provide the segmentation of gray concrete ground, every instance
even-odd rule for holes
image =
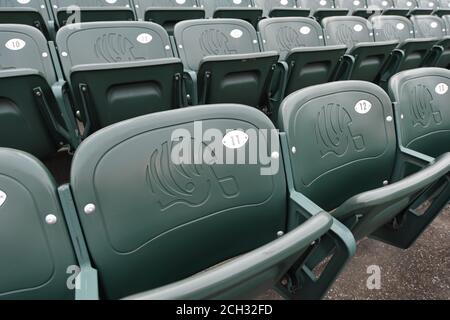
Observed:
[[[393,299],[441,299],[450,300],[450,205],[434,221],[412,247],[407,250],[402,250],[371,239],[365,239],[360,242],[355,256],[326,295],[325,299]],[[368,278],[367,268],[372,265],[378,265],[381,269],[381,289],[368,290],[366,283]],[[275,292],[269,291],[258,299],[281,299]]]

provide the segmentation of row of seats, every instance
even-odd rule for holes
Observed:
[[[83,138],[97,130],[119,121],[142,115],[190,105],[221,103],[238,103],[257,107],[271,115],[276,124],[279,104],[286,95],[304,87],[336,80],[362,80],[386,83],[395,72],[425,65],[447,67],[450,63],[450,44],[441,18],[430,16],[413,16],[411,21],[403,17],[391,16],[373,17],[374,27],[362,17],[329,17],[322,21],[324,29],[314,20],[307,18],[271,18],[259,22],[259,35],[248,22],[236,19],[191,20],[177,23],[173,39],[159,25],[147,22],[96,22],[80,24],[80,28],[64,27],[58,31],[55,44],[47,41],[37,29],[22,25],[0,25],[1,57],[0,66],[1,146],[24,150],[42,158],[52,154],[63,145],[69,144],[74,150]],[[83,133],[77,128],[76,117],[83,123]]]
[[[171,34],[177,22],[190,19],[217,18],[238,18],[250,22],[255,28],[262,17],[275,17],[310,16],[320,20],[325,17],[351,14],[367,18],[372,15],[379,13],[393,15],[419,15],[435,13],[440,16],[450,13],[450,0],[312,0],[216,0],[212,1],[202,0],[11,0],[2,5],[0,9],[0,23],[18,23],[34,26],[41,30],[48,39],[54,39],[55,31],[62,26],[79,22],[108,21],[126,21],[139,20],[155,22],[161,25]]]
[[[361,81],[345,81],[314,86],[293,93],[284,100],[280,109],[280,134],[266,115],[251,107],[229,104],[199,106],[163,112],[136,118],[107,127],[85,140],[77,151],[72,164],[70,184],[59,187],[38,159],[21,151],[1,148],[0,153],[0,272],[9,276],[0,278],[0,299],[139,299],[233,299],[252,296],[274,286],[285,298],[314,299],[322,297],[355,251],[356,240],[369,236],[401,248],[408,248],[450,200],[450,115],[449,100],[450,70],[434,68],[424,68],[402,72],[392,78],[388,94],[376,85]],[[269,161],[221,162],[220,155],[252,152],[254,145]],[[226,138],[246,137],[238,150],[217,138],[217,133]],[[173,153],[179,154],[181,144],[190,155],[181,164],[174,161]],[[324,260],[328,261],[320,275],[312,271]],[[427,199],[431,203],[422,213],[417,210]],[[197,161],[196,151],[202,160],[206,154],[212,161]],[[75,270],[76,282],[66,280]],[[215,136],[206,134],[214,128]]]

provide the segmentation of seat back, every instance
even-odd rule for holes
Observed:
[[[400,43],[399,49],[403,52],[401,57],[396,51],[395,53],[396,60],[400,60],[397,69],[394,73],[405,70],[421,67],[428,56],[430,50],[436,42],[435,39],[414,39],[414,28],[412,22],[405,17],[391,15],[393,16],[377,16],[372,18],[371,21],[374,27],[374,32],[376,41],[398,40]]]
[[[67,287],[69,274],[67,270],[73,270],[77,263],[65,223],[64,217],[59,202],[55,182],[48,171],[37,159],[23,152],[10,149],[0,148],[0,253],[2,260],[0,267],[1,276],[0,281],[0,300],[7,299],[74,299],[76,291]]]
[[[175,110],[142,117],[108,127],[87,139],[77,151],[73,162],[71,176],[71,187],[92,260],[99,272],[101,292],[106,299],[119,298],[183,279],[223,261],[249,251],[277,238],[277,233],[286,229],[286,184],[281,162],[270,158],[271,153],[281,154],[271,145],[278,137],[270,120],[257,110],[249,107],[230,105],[211,105]],[[280,165],[279,169],[248,160],[242,161],[242,155],[251,155],[250,148],[259,142],[262,153]],[[237,151],[228,143],[245,133],[235,136],[236,131],[227,136],[227,130],[237,130],[247,132],[248,142]],[[234,160],[224,161],[221,155],[228,153],[235,154]],[[258,139],[258,129],[266,129]],[[262,168],[268,169],[267,175],[262,174]],[[223,135],[225,143],[216,135]],[[216,144],[212,145],[212,136]]]
[[[342,8],[352,10],[362,9],[366,8],[366,5],[365,0],[334,0],[336,8]]]
[[[261,34],[263,41],[263,46],[266,51],[276,51],[280,53],[280,59],[285,60],[287,56],[292,49],[303,47],[320,47],[325,45],[323,34],[323,31],[319,23],[312,19],[299,17],[288,17],[284,18],[271,18],[260,21],[258,28]]]
[[[54,132],[51,115],[56,123],[62,124],[61,112],[50,87],[56,81],[56,77],[46,39],[36,28],[24,25],[11,25],[5,24],[0,26],[0,115],[0,146],[23,150],[41,158],[46,157],[56,152],[59,143],[65,144],[65,139]]]
[[[83,22],[108,21],[131,21],[135,19],[132,0],[54,0],[50,0],[54,14],[59,26],[61,27],[68,23],[68,24]]]
[[[135,61],[142,61],[156,59],[171,58],[173,55],[168,34],[162,27],[156,24],[148,22],[92,22],[88,23],[83,23],[80,29],[71,28],[67,26],[60,29],[57,34],[56,40],[63,70],[67,79],[70,79],[71,70],[74,66],[81,65],[124,62]]]
[[[324,28],[326,45],[333,45],[342,44],[346,45],[349,49],[354,47],[357,44],[363,42],[374,42],[373,33],[370,23],[365,18],[347,16],[343,17],[328,17],[321,21]]]
[[[161,26],[148,22],[93,22],[83,24],[80,30],[74,29],[67,26],[61,28],[57,35],[57,43],[65,75],[70,82],[79,111],[86,127],[86,134],[113,123],[145,114],[166,110],[183,105],[181,78],[183,67],[179,59],[174,59],[168,34]]]
[[[205,7],[207,17],[213,17],[216,10],[220,8],[223,9],[237,9],[237,10],[245,8],[250,8],[254,7],[254,4],[252,0],[218,0],[214,1],[202,0],[201,4]]]
[[[411,21],[413,22],[415,33],[416,38],[435,38],[442,39],[446,34],[445,24],[442,19],[436,16],[426,15],[416,15],[411,17]]]
[[[24,24],[36,27],[48,38],[50,38],[48,22],[51,20],[49,12],[50,8],[47,8],[47,3],[40,0],[19,1],[9,0],[0,0],[0,23],[13,24]]]
[[[399,16],[376,16],[371,18],[371,22],[373,26],[374,30],[375,41],[385,41],[396,40],[400,42],[400,43],[410,39],[414,38],[414,30],[413,25],[411,21],[405,17]]]
[[[255,3],[257,6],[263,9],[263,17],[279,17],[300,16],[309,16],[310,10],[308,9],[300,9],[297,4],[297,0],[256,0]]]
[[[443,9],[442,10],[446,11],[450,9],[450,0],[439,0],[437,1],[439,9]]]
[[[384,10],[394,8],[394,1],[392,0],[367,0],[367,8],[372,9],[379,9]]]
[[[187,0],[182,1],[178,0],[134,0],[136,10],[139,19],[157,23],[161,25],[172,35],[174,26],[174,25],[180,21],[192,19],[205,19],[205,12],[197,0]]]
[[[416,0],[393,0],[395,8],[404,8],[413,9],[417,7],[418,5]]]
[[[324,0],[320,1],[314,0],[298,0],[297,2],[299,7],[301,8],[305,8],[310,9],[313,11],[315,11],[319,9],[328,9],[335,8],[333,0]]]
[[[400,116],[399,125],[401,140],[403,146],[433,157],[438,157],[447,152],[450,152],[450,148],[448,142],[450,138],[450,109],[449,105],[450,93],[449,89],[450,85],[450,71],[446,69],[436,68],[421,68],[400,73],[391,78],[389,85],[389,93],[392,99],[396,104],[395,106],[397,115]]]
[[[37,29],[23,25],[16,25],[0,24],[0,57],[0,70],[8,70],[24,68],[34,69],[40,72],[51,85],[56,81],[56,77],[46,38]]]
[[[430,9],[434,10],[438,8],[439,6],[438,0],[417,0],[418,8]]]
[[[197,71],[203,58],[216,55],[243,54],[260,52],[257,34],[253,27],[248,23],[244,21],[235,19],[220,19],[214,20],[207,19],[203,20],[194,20],[181,22],[175,26],[174,35],[177,43],[179,55],[182,60],[185,67],[190,70]]]
[[[393,171],[396,148],[396,140],[392,109],[389,97],[382,89],[370,83],[353,81],[343,81],[307,88],[292,94],[285,99],[280,108],[279,119],[280,130],[286,132],[289,146],[291,164],[293,171],[295,189],[308,197],[326,210],[333,210],[354,195],[383,186],[383,181],[389,180]]]

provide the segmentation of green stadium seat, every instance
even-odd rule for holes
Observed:
[[[396,8],[394,2],[394,0],[367,0],[367,6],[369,10],[374,11],[376,12],[381,10],[381,14],[386,15],[407,16],[409,12],[409,9]]]
[[[396,40],[400,43],[396,50],[394,50],[392,56],[387,64],[386,71],[380,80],[381,86],[386,89],[389,78],[394,74],[401,71],[410,69],[419,68],[425,64],[429,63],[432,55],[431,50],[438,40],[437,38],[423,38],[415,39],[413,25],[411,21],[405,17],[401,16],[386,15],[372,17],[370,20],[374,29],[375,41],[382,41]]]
[[[28,152],[40,158],[46,158],[52,155],[65,145],[69,145],[74,149],[79,143],[79,139],[75,121],[70,105],[67,101],[66,88],[63,82],[59,81],[52,61],[51,52],[46,39],[40,31],[31,26],[16,24],[0,24],[0,147],[14,148]]]
[[[279,56],[276,52],[260,52],[258,37],[254,28],[246,21],[235,19],[206,19],[184,21],[176,24],[174,34],[177,45],[178,51],[185,68],[186,85],[190,104],[235,103],[248,105],[265,109],[268,104],[270,82],[278,60]]]
[[[448,15],[450,15],[450,0],[437,0],[438,6],[437,10],[433,13],[441,17]]]
[[[450,15],[445,15],[441,18],[443,18],[445,25],[446,31],[447,29],[447,35],[450,35]]]
[[[302,9],[297,6],[297,0],[256,0],[255,2],[258,7],[263,9],[263,16],[266,17],[308,17],[310,14],[310,9]]]
[[[333,16],[344,16],[349,13],[349,9],[340,9],[342,8],[336,9],[335,7],[334,0],[297,0],[299,8],[307,9],[311,11],[312,16],[313,16],[320,22],[323,18]]]
[[[263,11],[261,8],[256,7],[255,3],[251,0],[216,0],[212,1],[208,0],[200,0],[206,11],[206,17],[211,18],[224,18],[241,19],[246,21],[252,24],[256,28],[258,21],[262,19]]]
[[[278,132],[266,116],[252,107],[226,104],[191,107],[144,116],[113,125],[98,132],[84,141],[74,156],[70,184],[59,188],[64,210],[78,214],[92,261],[98,271],[100,299],[115,299],[140,293],[132,299],[224,299],[248,297],[272,287],[285,277],[300,286],[284,291],[286,298],[320,298],[354,252],[355,242],[349,230],[325,213],[304,208],[298,194],[287,195],[287,187],[280,149],[272,143],[279,140]],[[236,151],[220,140],[214,147],[206,135],[213,130],[226,138],[230,128],[238,128],[248,139],[241,152],[259,144],[269,158],[269,167],[258,161],[238,164],[227,163],[218,155]],[[319,279],[312,278],[302,268],[307,252],[321,247],[319,239],[332,239],[339,247]],[[181,150],[186,157],[179,159]]]
[[[79,30],[67,25],[58,31],[56,39],[61,62],[65,76],[73,92],[77,113],[85,126],[84,136],[113,123],[146,114],[185,106],[182,81],[183,67],[181,61],[173,55],[172,48],[168,34],[161,26],[150,22],[125,22],[95,22],[83,23]]]
[[[344,9],[348,9],[351,15],[360,17],[367,18],[373,14],[373,12],[372,12],[367,9],[366,2],[365,0],[334,0],[336,8]]]
[[[405,178],[399,169],[407,162],[420,162],[422,158],[399,151],[396,137],[394,115],[390,98],[381,88],[371,83],[359,81],[343,81],[306,88],[287,97],[282,104],[279,117],[281,131],[285,132],[283,143],[285,156],[290,158],[287,174],[292,170],[294,189],[304,195],[324,210],[328,211],[352,231],[356,240],[369,236],[401,248],[408,248],[446,204],[450,198],[448,192],[450,165],[450,152],[425,164],[423,169]],[[447,187],[440,205],[433,205],[421,216],[414,211],[425,199],[416,204],[417,199],[433,190],[441,190]],[[322,258],[329,253],[324,251]]]
[[[205,11],[200,5],[198,0],[134,0],[135,6],[137,13],[138,19],[141,20],[153,22],[161,25],[167,30],[169,34],[173,34],[174,25],[180,21],[194,19],[205,19]]]
[[[4,0],[0,2],[0,24],[23,24],[32,26],[38,28],[48,40],[54,39],[55,29],[54,20],[53,22],[51,16],[46,0],[27,0],[23,1],[13,0],[12,1]]]
[[[333,81],[340,62],[347,49],[345,45],[325,46],[323,31],[319,23],[312,19],[308,18],[285,17],[287,18],[275,18],[265,19],[260,22],[258,27],[262,38],[263,49],[267,51],[272,50],[280,53],[280,60],[283,61],[284,71],[287,75],[286,79],[285,91],[281,98],[293,92],[308,86],[329,82]]]
[[[67,24],[72,24],[84,22],[107,21],[131,21],[135,20],[135,14],[133,8],[133,4],[132,0],[49,0],[52,6],[53,12],[59,27],[61,27]]]
[[[400,148],[405,157],[414,160],[409,163],[405,163],[398,168],[399,175],[408,176],[432,163],[450,151],[448,142],[450,138],[450,124],[449,119],[450,111],[448,105],[449,97],[450,71],[442,68],[420,68],[399,73],[391,78],[388,91],[394,105]],[[433,185],[415,201],[415,204],[400,221],[407,228],[420,230],[430,223],[443,207],[449,203],[450,195],[450,174],[440,180],[440,182]],[[399,231],[400,235],[392,232],[392,228],[383,227],[376,234],[396,243],[401,239],[400,245],[404,246],[415,239]],[[426,212],[419,208],[427,201],[425,208],[428,208]]]
[[[327,45],[334,45],[343,44],[347,46],[348,51],[345,57],[343,66],[337,77],[339,79],[362,80],[373,82],[379,79],[386,63],[390,57],[392,52],[398,46],[398,41],[391,41],[375,42],[372,24],[362,17],[350,16],[345,17],[329,17],[321,21],[324,28],[325,40]]]
[[[432,13],[434,9],[435,8],[432,8],[427,5],[423,6],[423,3],[420,3],[416,0],[394,0],[394,3],[397,8],[406,8],[410,10],[408,15],[428,15]]]
[[[428,37],[432,37],[440,39],[436,44],[434,48],[434,55],[436,59],[431,59],[434,61],[426,65],[429,66],[433,66],[437,67],[450,68],[450,36],[447,35],[446,28],[444,20],[437,16],[432,16],[418,15],[410,17],[412,22],[414,26],[416,37],[421,38]]]
[[[66,284],[69,276],[67,272],[71,266],[78,265],[66,226],[64,216],[59,201],[55,182],[46,168],[34,157],[21,151],[4,148],[0,148],[0,254],[2,258],[0,269],[3,276],[0,277],[0,300],[38,300],[49,299],[58,300],[75,298],[75,291],[69,289]]]

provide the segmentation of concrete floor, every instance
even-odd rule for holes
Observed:
[[[349,300],[354,299],[389,299],[393,300],[400,299],[441,299],[450,300],[450,205],[434,221],[410,249],[402,250],[371,239],[365,239],[359,242],[356,255],[351,261],[326,295],[325,299]],[[368,289],[366,283],[369,276],[366,269],[373,264],[381,267],[381,289]],[[269,291],[258,299],[281,299],[275,292]]]

